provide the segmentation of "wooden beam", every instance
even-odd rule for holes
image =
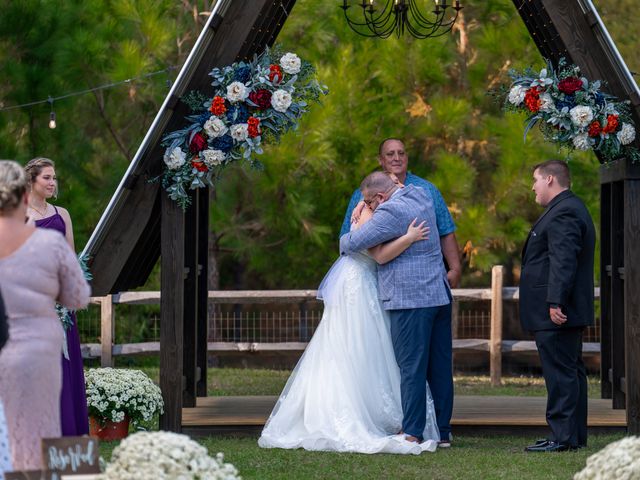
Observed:
[[[601,250],[600,265],[600,287],[602,291],[607,293],[602,295],[600,306],[600,331],[601,353],[600,373],[601,387],[601,398],[612,399],[612,384],[609,376],[612,364],[612,343],[611,298],[612,294],[611,285],[611,217],[612,213],[611,208],[611,184],[601,184],[601,189],[600,204],[601,208],[600,231],[600,246]]]
[[[100,314],[101,332],[101,336],[100,340],[101,344],[101,367],[113,367],[112,349],[114,332],[115,318],[115,312],[113,306],[111,294],[106,296],[102,297],[100,304],[101,316]]]
[[[196,358],[198,299],[198,248],[199,234],[198,230],[199,202],[200,195],[192,189],[189,193],[191,204],[185,213],[184,265],[185,265],[183,320],[183,375],[185,382],[183,393],[183,407],[195,407],[196,398],[197,366]]]
[[[611,229],[609,233],[611,237],[611,296],[609,302],[612,333],[611,343],[612,355],[611,363],[612,403],[614,409],[625,409],[625,394],[621,387],[621,380],[625,375],[625,341],[624,282],[619,270],[624,266],[624,182],[616,182],[611,184]]]
[[[169,431],[180,432],[182,423],[183,359],[184,268],[184,248],[185,216],[182,208],[164,193],[161,202],[162,207],[161,232],[161,290],[162,288],[160,323],[160,385],[164,401],[164,414],[160,416],[160,429]]]
[[[640,281],[640,180],[633,180],[624,181],[624,299],[625,322],[624,328],[625,348],[625,381],[627,420],[628,432],[632,435],[640,435],[640,297],[639,293]]]
[[[198,296],[196,321],[197,325],[196,346],[196,362],[197,372],[196,395],[200,397],[207,395],[207,369],[208,353],[207,349],[208,335],[208,321],[209,317],[208,308],[208,261],[209,247],[208,243],[209,239],[209,188],[204,188],[199,190],[198,238],[197,285]]]
[[[494,266],[492,269],[492,284],[491,289],[492,293],[491,306],[490,345],[490,377],[492,386],[501,386],[502,362],[502,338],[503,316],[503,300],[502,296],[503,288],[503,278],[504,266]]]

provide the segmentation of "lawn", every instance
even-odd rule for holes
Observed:
[[[526,454],[522,448],[534,439],[530,437],[496,435],[491,437],[473,436],[457,436],[451,449],[441,449],[434,453],[424,453],[419,456],[345,454],[322,452],[309,452],[302,450],[266,450],[258,447],[255,438],[226,437],[222,436],[197,439],[214,455],[218,452],[224,452],[226,461],[233,463],[245,480],[256,479],[390,479],[395,478],[418,479],[476,479],[480,480],[499,479],[569,479],[585,465],[586,458],[611,442],[620,439],[621,435],[591,435],[589,447],[578,451],[552,454]],[[114,443],[101,445],[101,453],[105,459],[110,458]]]

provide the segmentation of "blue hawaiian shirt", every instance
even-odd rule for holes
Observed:
[[[453,219],[441,194],[435,185],[420,177],[411,173],[407,173],[405,184],[409,184],[420,187],[424,189],[431,194],[434,204],[437,225],[440,237],[453,233],[456,229]],[[359,189],[355,189],[348,206],[340,233],[341,236],[349,232],[351,224],[350,220],[353,211],[355,207],[363,198]]]

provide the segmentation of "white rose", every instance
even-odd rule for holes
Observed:
[[[301,60],[296,54],[292,53],[287,53],[280,58],[280,64],[282,68],[285,73],[294,75],[300,72],[301,66]]]
[[[227,86],[227,93],[226,97],[230,102],[234,103],[239,101],[243,101],[249,96],[249,91],[243,83],[237,81],[233,82]]]
[[[231,136],[234,140],[239,141],[245,141],[248,137],[248,123],[243,123],[241,124],[236,124],[231,126],[230,131]]]
[[[587,106],[577,106],[572,108],[569,112],[572,121],[576,126],[581,127],[585,127],[590,124],[594,117],[593,112],[591,108]]]
[[[539,97],[541,102],[540,110],[544,112],[551,112],[554,110],[555,106],[553,99],[551,95],[547,93],[544,93]]]
[[[220,137],[227,133],[228,128],[221,119],[215,116],[211,116],[204,125],[203,127],[208,136],[214,138]]]
[[[572,140],[573,144],[576,149],[585,151],[591,149],[591,141],[586,133],[582,133],[575,136]]]
[[[164,161],[168,168],[172,170],[175,170],[181,167],[185,163],[186,159],[186,154],[178,147],[176,147],[171,150],[167,149],[164,156]]]
[[[226,154],[220,150],[214,150],[208,149],[201,152],[202,157],[205,164],[209,167],[219,165],[223,162],[226,157]]]
[[[631,143],[635,140],[636,133],[634,128],[631,124],[627,123],[623,123],[620,131],[616,135],[618,139],[622,145],[627,145]]]
[[[512,87],[509,93],[508,97],[508,101],[512,104],[517,106],[521,104],[524,100],[527,89],[524,87],[519,85],[515,85],[517,86]]]
[[[271,103],[274,109],[280,112],[284,112],[288,109],[291,104],[292,100],[291,94],[285,90],[279,89],[274,92],[271,99]]]

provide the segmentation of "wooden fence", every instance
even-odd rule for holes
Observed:
[[[503,266],[495,266],[492,270],[491,288],[453,289],[454,305],[463,302],[491,301],[489,338],[453,339],[453,350],[461,352],[487,352],[489,356],[491,382],[495,385],[501,384],[502,353],[516,352],[527,353],[537,352],[535,342],[531,341],[502,339],[503,301],[518,301],[520,290],[516,287],[503,287]],[[90,343],[82,345],[83,358],[101,358],[101,366],[113,366],[113,356],[155,354],[160,350],[159,342],[148,342],[121,344],[114,344],[114,333],[116,318],[114,306],[119,304],[138,305],[158,305],[160,301],[160,291],[147,291],[143,292],[124,292],[119,294],[92,298],[92,303],[99,304],[101,313],[100,319],[101,329],[100,343]],[[316,290],[282,290],[268,291],[208,291],[208,299],[215,304],[293,304],[316,300]],[[245,353],[274,352],[303,352],[308,342],[208,342],[208,352]],[[583,343],[583,352],[587,354],[600,353],[600,343]],[[595,296],[599,299],[599,288],[595,289]]]

